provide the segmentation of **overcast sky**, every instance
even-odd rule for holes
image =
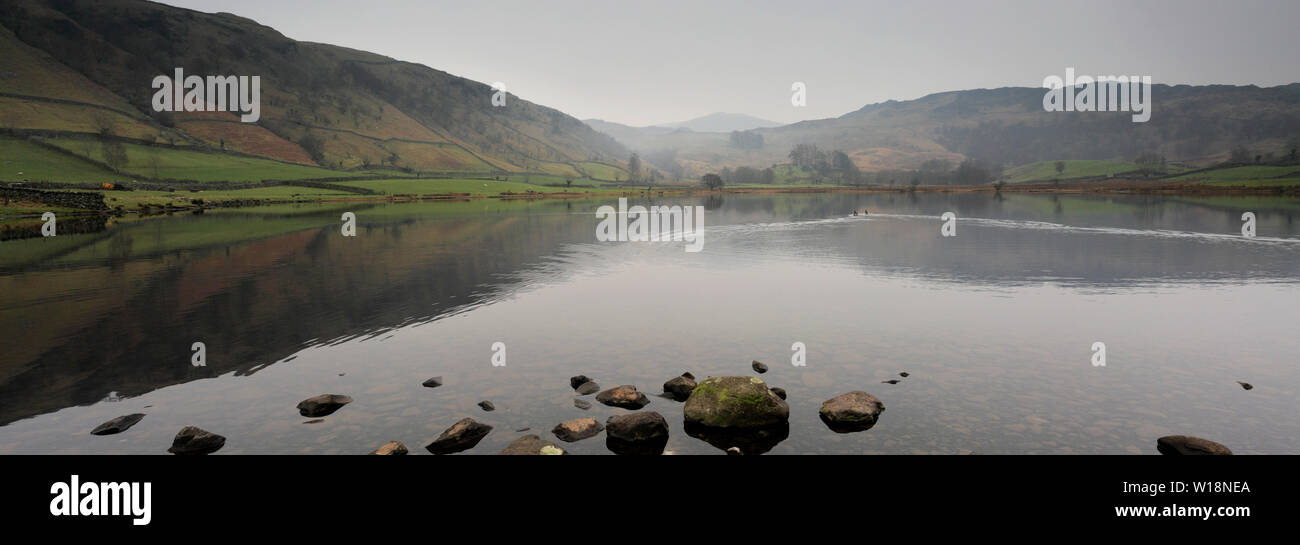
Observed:
[[[1077,74],[1151,75],[1156,83],[1275,85],[1300,81],[1300,0],[1211,2],[1202,0],[1052,1],[788,1],[624,0],[577,2],[550,0],[368,0],[165,0],[169,4],[209,12],[228,11],[273,27],[292,39],[347,46],[429,66],[481,82],[504,82],[511,93],[583,119],[595,118],[635,125],[676,122],[718,111],[745,113],[780,122],[838,116],[866,105],[891,99],[906,100],[941,91],[1010,86],[1041,86],[1044,77],[1074,66]],[[807,84],[807,107],[792,107],[790,87],[796,80]]]

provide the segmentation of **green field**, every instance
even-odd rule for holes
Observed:
[[[97,182],[113,182],[124,181],[130,178],[114,174],[98,166],[49,149],[24,139],[15,137],[0,137],[0,181],[21,181],[26,180],[39,181],[76,182],[90,181]]]
[[[355,176],[357,174],[230,154],[185,150],[159,146],[147,146],[129,143],[124,145],[128,159],[127,165],[122,169],[124,173],[150,178],[201,181],[251,181],[307,179]],[[44,140],[48,143],[97,161],[103,161],[102,145],[88,145],[84,140],[56,138]],[[66,156],[61,161],[70,161]]]
[[[1251,165],[1200,172],[1174,178],[1175,180],[1196,181],[1203,181],[1211,185],[1222,185],[1226,183],[1230,185],[1237,185],[1241,182],[1253,182],[1247,185],[1277,185],[1280,181],[1284,185],[1289,185],[1295,182],[1286,183],[1286,179],[1278,179],[1278,177],[1290,174],[1296,174],[1296,176],[1288,176],[1293,180],[1300,177],[1300,166]]]
[[[531,192],[540,193],[558,193],[562,192],[577,193],[604,192],[611,189],[606,187],[566,187],[523,182],[524,176],[512,175],[509,181],[502,181],[475,179],[432,179],[412,180],[406,179],[350,181],[334,182],[335,185],[342,185],[369,189],[392,195],[468,194],[478,196],[494,196],[508,193],[519,194]],[[530,181],[544,181],[548,183],[555,183],[550,177],[530,176]]]
[[[1055,165],[1057,161],[1042,161],[1019,166],[1009,169],[1005,173],[1008,183],[1019,183],[1024,182],[1114,175],[1137,170],[1138,166],[1134,163],[1093,160],[1064,160],[1065,169],[1058,175]],[[1171,170],[1177,168],[1170,166]]]

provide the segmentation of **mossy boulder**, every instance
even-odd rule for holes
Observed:
[[[756,377],[735,376],[709,377],[698,384],[684,404],[685,422],[719,428],[755,428],[775,425],[788,422],[789,408],[785,401],[772,392],[764,381]]]

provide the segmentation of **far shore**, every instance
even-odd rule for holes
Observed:
[[[206,202],[199,205],[155,207],[145,210],[63,210],[64,214],[76,216],[101,215],[148,214],[222,208],[238,208],[284,204],[350,202],[418,202],[463,201],[481,199],[519,200],[582,199],[621,197],[678,196],[689,197],[715,195],[820,193],[906,194],[913,193],[1060,194],[1137,194],[1201,196],[1243,195],[1300,197],[1300,186],[1290,185],[1264,186],[1230,185],[1211,185],[1184,181],[1146,180],[1105,180],[1080,182],[1045,182],[1008,184],[999,188],[992,185],[964,186],[957,185],[879,186],[783,186],[761,187],[754,186],[728,187],[712,190],[699,187],[677,186],[657,186],[643,187],[621,186],[605,191],[567,191],[488,194],[454,193],[324,196],[295,198],[239,199]],[[44,210],[39,203],[25,203],[31,212],[7,215],[0,213],[0,220],[39,217]]]

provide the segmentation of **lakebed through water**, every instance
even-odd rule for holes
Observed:
[[[1153,454],[1160,435],[1189,434],[1223,443],[1239,454],[1300,452],[1300,420],[1294,418],[1300,374],[1300,199],[1097,195],[817,193],[632,199],[632,204],[703,205],[705,242],[700,252],[684,252],[683,243],[598,242],[596,209],[616,199],[387,204],[339,203],[214,210],[202,214],[122,221],[89,232],[0,242],[0,322],[5,339],[0,366],[0,453],[165,453],[177,431],[191,424],[228,438],[220,453],[363,453],[396,439],[419,455],[430,440],[465,416],[495,427],[470,453],[494,454],[522,435],[535,433],[575,454],[609,454],[604,437],[562,443],[549,431],[560,421],[629,413],[593,401],[589,411],[575,407],[569,376],[588,375],[603,386],[636,385],[670,425],[668,453],[721,454],[721,449],[683,432],[681,403],[658,395],[664,382],[688,370],[697,377],[752,374],[751,359],[771,367],[762,380],[788,391],[789,433],[769,453]],[[836,434],[817,418],[821,402],[851,390],[866,390],[887,408],[868,431]],[[314,423],[294,409],[299,401],[324,392],[348,395],[355,401]],[[130,412],[148,415],[125,433],[94,437],[91,428]],[[1256,213],[1257,237],[1241,237],[1241,214]],[[943,212],[956,214],[956,237],[940,236]],[[339,232],[343,211],[357,216],[356,237]],[[190,365],[195,341],[206,346],[206,366]],[[806,366],[791,365],[793,343],[806,345]],[[1106,344],[1106,366],[1094,366],[1092,346]],[[493,366],[494,343],[503,343],[505,366]],[[421,386],[438,375],[443,386]]]

